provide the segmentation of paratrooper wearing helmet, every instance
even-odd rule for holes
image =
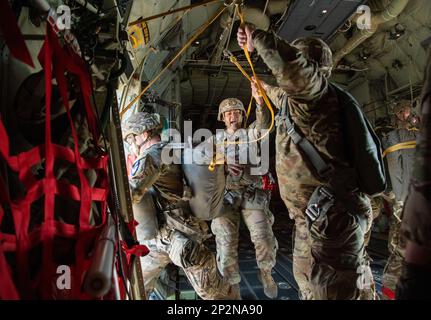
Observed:
[[[206,223],[195,218],[189,206],[189,202],[183,199],[184,186],[183,181],[183,172],[181,166],[163,161],[161,152],[167,143],[161,141],[160,134],[162,127],[159,115],[142,112],[138,112],[130,117],[123,125],[123,138],[130,143],[135,143],[139,150],[139,154],[132,168],[129,182],[134,206],[134,216],[144,216],[147,209],[143,207],[144,198],[150,190],[158,205],[159,211],[158,216],[162,217],[162,221],[158,221],[158,230],[144,238],[143,242],[150,248],[150,253],[140,259],[147,296],[151,293],[162,270],[167,264],[172,263],[183,269],[198,295],[203,299],[235,299],[235,293],[232,288],[221,276],[218,271],[214,254],[202,242],[207,238],[208,228]]]
[[[342,106],[338,98],[338,91],[329,81],[333,65],[331,49],[323,40],[315,38],[302,38],[290,43],[271,32],[256,30],[251,24],[239,28],[237,35],[238,44],[250,51],[256,50],[277,80],[278,88],[260,82],[268,97],[279,112],[276,121],[276,168],[281,196],[291,216],[295,221],[295,240],[293,258],[293,269],[302,299],[361,299],[372,298],[373,294],[372,290],[373,284],[359,288],[357,284],[359,267],[364,271],[363,277],[373,280],[364,246],[364,234],[371,228],[372,215],[369,200],[357,190],[355,174],[347,161],[348,157],[344,148],[346,138],[343,134],[341,119]],[[314,222],[307,219],[306,210],[312,203],[311,195],[320,187],[327,186],[328,182],[342,197],[336,196],[335,205],[328,207],[328,212],[320,216],[322,220]],[[333,168],[330,175],[323,177],[317,173],[307,156],[294,141],[293,136],[294,132],[300,133],[294,137],[304,137],[316,148],[327,164]],[[264,103],[256,91],[256,84],[252,82],[252,93],[258,104]],[[288,127],[286,121],[287,115],[295,125]],[[270,122],[262,124],[263,128],[269,128]],[[262,108],[263,112],[269,113],[266,108]],[[348,216],[356,217],[349,220]]]
[[[248,130],[243,129],[246,111],[242,102],[236,98],[226,98],[219,104],[218,120],[225,122],[226,129],[216,135],[216,143],[223,146],[225,141],[236,141],[241,144],[227,144],[225,152],[228,159],[235,159],[234,163],[227,163],[228,172],[223,206],[223,215],[213,220],[211,227],[216,239],[218,268],[227,280],[239,290],[239,284],[241,280],[238,261],[239,224],[242,217],[250,232],[251,239],[255,247],[257,264],[260,270],[260,279],[263,285],[264,293],[270,298],[276,298],[278,293],[277,285],[272,277],[272,270],[276,263],[277,241],[272,230],[274,218],[269,208],[271,190],[264,190],[262,183],[262,174],[256,175],[251,174],[251,168],[254,164],[250,160],[245,163],[238,163],[239,153],[248,154],[252,153],[254,143],[250,144],[246,141],[258,141],[261,131],[252,124]]]

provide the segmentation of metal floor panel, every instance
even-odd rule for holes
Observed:
[[[273,276],[279,288],[277,300],[299,300],[298,291],[298,287],[293,275],[292,260],[292,234],[293,222],[288,217],[286,213],[276,215],[273,229],[277,239],[279,246],[276,265],[273,270]],[[258,278],[259,271],[255,257],[254,247],[250,239],[249,233],[245,225],[241,224],[240,231],[239,254],[239,259],[240,271],[242,280],[240,284],[241,295],[244,300],[271,300],[264,295],[262,284]],[[372,237],[368,249],[368,253],[372,259],[371,266],[375,281],[378,294],[381,295],[381,279],[383,270],[388,255],[387,250],[387,242],[384,240],[385,236],[379,235],[379,237]],[[190,297],[193,290],[184,275],[180,282],[181,293],[188,292],[188,295],[181,294],[182,297],[186,296]],[[207,244],[215,251],[215,245],[214,240],[212,237]],[[195,294],[194,297],[198,298]]]

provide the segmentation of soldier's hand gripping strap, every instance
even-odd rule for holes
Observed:
[[[334,204],[335,198],[332,191],[326,186],[318,186],[314,191],[308,203],[307,207],[305,211],[307,217],[310,223],[314,222],[320,218],[324,217],[328,211]]]

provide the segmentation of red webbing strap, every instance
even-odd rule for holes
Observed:
[[[20,298],[12,278],[11,271],[4,255],[4,251],[10,251],[11,247],[16,246],[16,240],[13,236],[4,234],[0,232],[0,300],[16,300]],[[6,191],[5,185],[3,180],[0,175],[0,225],[1,227],[4,215],[2,204],[10,205],[10,200]],[[0,120],[0,125],[2,125],[1,122]]]
[[[15,15],[9,5],[9,0],[0,0],[0,29],[1,29],[7,46],[14,57],[19,60],[34,68],[34,64],[33,63],[29,52],[16,20]]]
[[[46,39],[40,55],[45,70],[47,91],[46,96],[46,105],[50,104],[52,79],[51,66],[51,58],[53,64],[61,96],[66,109],[71,128],[74,145],[74,159],[80,182],[80,188],[58,184],[61,188],[63,194],[67,194],[69,198],[75,199],[80,197],[79,229],[76,246],[75,274],[73,281],[72,296],[80,297],[81,277],[88,265],[85,258],[86,252],[94,237],[93,229],[90,225],[90,216],[92,200],[96,198],[102,200],[102,226],[106,220],[106,206],[105,202],[107,194],[106,190],[101,189],[95,190],[91,188],[83,170],[91,167],[89,162],[84,163],[79,153],[78,137],[70,113],[68,98],[67,81],[65,77],[66,70],[78,77],[89,128],[96,144],[98,137],[95,118],[91,106],[89,98],[91,94],[91,82],[83,64],[73,53],[60,47],[56,36],[48,24]],[[45,224],[48,228],[42,231],[42,239],[45,239],[45,247],[48,253],[44,255],[44,264],[49,265],[52,258],[52,242],[47,239],[52,239],[54,230],[50,227],[53,219],[54,205],[55,187],[52,182],[54,178],[53,166],[48,160],[65,154],[59,150],[52,147],[50,130],[49,111],[47,111],[46,132],[46,153],[47,165],[45,183],[49,185],[52,197],[48,197],[45,189],[45,210],[50,213],[45,215]],[[108,157],[103,157],[99,167],[106,169]],[[107,187],[106,177],[101,177],[103,189]],[[52,274],[52,270],[46,273],[47,277]]]
[[[389,299],[390,300],[395,300],[395,292],[389,288],[384,286],[382,288],[382,295],[383,295]]]
[[[0,292],[1,296],[18,297],[9,273],[7,262],[4,258],[3,251],[16,251],[17,278],[20,292],[24,298],[33,298],[41,288],[43,298],[52,299],[55,292],[53,279],[56,275],[53,257],[53,241],[55,236],[76,240],[74,265],[71,269],[73,275],[72,298],[89,298],[80,292],[83,274],[88,268],[91,262],[87,255],[106,221],[107,198],[109,189],[107,169],[108,157],[104,155],[88,159],[82,158],[79,152],[78,137],[69,111],[67,83],[64,75],[66,71],[77,76],[80,85],[88,125],[96,145],[97,141],[96,120],[90,104],[91,87],[90,78],[83,63],[75,54],[60,47],[57,38],[49,25],[44,44],[39,55],[40,60],[45,72],[46,101],[45,144],[11,157],[9,153],[9,138],[0,119],[0,154],[14,171],[18,172],[19,179],[25,185],[27,192],[23,198],[10,201],[4,188],[0,190],[0,202],[10,204],[16,235],[4,234],[0,233],[0,281],[5,283]],[[54,70],[71,127],[74,144],[73,150],[63,146],[53,144],[51,137],[51,107],[53,70]],[[73,225],[56,221],[54,215],[56,194],[80,202],[79,225]],[[57,158],[68,161],[77,172],[80,184],[78,187],[55,178],[54,165]],[[29,260],[29,251],[42,242],[42,266],[34,281],[30,279]],[[29,231],[31,204],[45,196],[43,222]],[[90,213],[92,201],[100,202],[102,222],[97,226],[90,226]],[[36,180],[31,171],[31,167],[41,162],[45,158],[45,177],[41,180]],[[91,187],[85,175],[85,170],[97,170],[96,187]],[[3,209],[1,208],[0,223],[3,218]]]
[[[127,263],[129,270],[131,266],[131,261],[132,255],[134,255],[138,257],[146,256],[150,251],[147,246],[138,244],[134,245],[133,246],[129,248],[126,243],[125,241],[120,241],[121,245],[121,249],[126,255]]]
[[[54,272],[53,260],[54,220],[55,195],[54,190],[55,186],[54,163],[54,156],[51,133],[51,109],[52,87],[52,75],[51,62],[54,58],[52,51],[52,43],[49,30],[49,23],[47,29],[46,38],[42,49],[44,60],[43,66],[45,74],[45,88],[46,92],[45,97],[46,114],[45,127],[45,177],[43,182],[44,186],[44,220],[41,227],[41,239],[43,247],[42,276],[43,285],[42,292],[44,298],[49,300],[51,291],[50,285],[51,283],[51,276]]]

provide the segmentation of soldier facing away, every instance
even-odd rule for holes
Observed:
[[[389,193],[391,201],[392,213],[388,238],[388,246],[390,255],[384,270],[382,280],[382,297],[385,299],[394,299],[396,284],[401,273],[402,263],[404,258],[405,242],[400,233],[400,228],[404,203],[408,193],[408,188],[414,161],[415,149],[410,147],[406,148],[399,145],[408,142],[415,142],[418,132],[411,120],[412,118],[412,110],[410,101],[403,100],[397,103],[394,108],[394,130],[390,131],[386,136],[382,138],[382,143],[385,150],[389,151],[386,156],[386,160],[388,165],[388,173],[390,178],[392,189]]]
[[[241,164],[238,158],[241,149],[248,156],[251,146],[247,142],[258,139],[261,131],[252,124],[250,130],[241,129],[245,119],[245,110],[242,102],[235,98],[229,98],[222,101],[219,106],[218,120],[225,122],[226,130],[216,135],[216,144],[221,145],[226,141],[231,142],[238,141],[243,144],[228,144],[225,151],[228,157],[235,157],[227,167],[226,187],[224,196],[223,215],[213,220],[211,227],[216,238],[218,266],[224,277],[239,290],[238,284],[241,280],[238,261],[238,244],[240,219],[241,215],[250,233],[251,239],[255,247],[257,264],[260,270],[259,277],[263,285],[265,295],[270,298],[276,298],[278,292],[277,285],[273,279],[271,273],[276,261],[276,254],[278,245],[272,229],[274,218],[269,208],[270,196],[270,190],[264,190],[262,184],[262,175],[253,175],[250,171],[252,164],[248,163]]]
[[[423,124],[417,141],[416,156],[412,175],[410,191],[407,197],[404,209],[404,215],[401,227],[401,233],[405,238],[406,242],[405,255],[405,260],[400,278],[397,285],[396,294],[396,299],[431,299],[430,289],[431,279],[431,174],[429,165],[431,160],[431,51],[429,53],[424,85],[421,98],[422,114],[421,123]]]
[[[371,226],[372,216],[369,200],[361,193],[357,191],[354,170],[349,164],[345,153],[341,119],[341,107],[337,98],[337,92],[329,83],[332,65],[332,55],[329,47],[321,39],[309,38],[301,38],[291,44],[270,33],[255,29],[248,25],[243,28],[239,28],[237,36],[239,45],[243,48],[246,44],[250,52],[256,49],[277,80],[279,88],[264,85],[264,89],[279,111],[276,135],[276,170],[280,187],[281,196],[289,211],[290,217],[295,220],[294,275],[299,286],[301,299],[356,299],[365,298],[364,294],[371,286],[358,284],[359,274],[372,281],[371,271],[367,263],[364,248],[364,235]],[[286,118],[289,113],[295,129],[318,150],[321,157],[332,169],[319,175],[307,157],[294,142],[288,131]],[[307,219],[306,210],[317,201],[320,214],[314,221]],[[262,104],[262,98],[254,92],[258,104]]]
[[[150,191],[154,194],[160,210],[158,217],[159,228],[155,238],[149,244],[150,253],[141,259],[145,288],[147,295],[152,291],[162,269],[171,262],[183,269],[186,276],[199,296],[203,299],[236,299],[231,286],[222,277],[217,269],[215,255],[202,243],[206,238],[208,227],[205,222],[197,219],[192,214],[188,201],[183,201],[183,173],[179,164],[167,164],[162,161],[162,149],[167,144],[161,141],[160,134],[162,127],[158,115],[142,112],[138,112],[130,117],[124,127],[123,139],[133,139],[139,151],[139,155],[132,167],[130,179],[130,184],[133,203],[139,203],[142,199],[144,194]]]

